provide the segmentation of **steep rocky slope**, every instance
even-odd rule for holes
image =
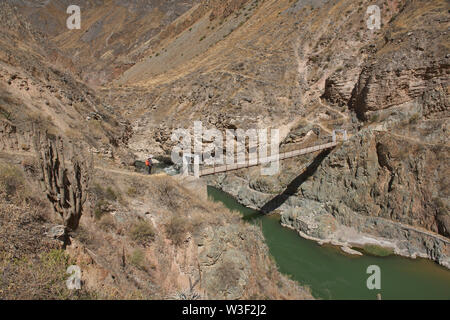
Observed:
[[[31,139],[33,134],[32,124],[36,128],[54,135],[59,134],[81,143],[102,158],[111,158],[115,155],[120,160],[133,163],[133,159],[128,152],[125,144],[127,133],[127,122],[118,118],[116,112],[98,98],[95,92],[74,75],[74,69],[67,68],[72,64],[57,47],[49,41],[47,36],[38,31],[22,17],[18,9],[3,2],[0,17],[1,28],[0,37],[0,150],[19,151],[31,151],[33,147]]]
[[[51,33],[51,43],[57,44],[70,60],[60,62],[66,66],[73,65],[74,73],[93,85],[105,84],[95,92],[118,118],[128,120],[125,146],[136,156],[142,158],[150,154],[167,156],[174,145],[170,138],[173,128],[192,128],[194,120],[201,120],[207,128],[281,128],[281,150],[291,150],[329,139],[333,128],[348,129],[350,140],[330,152],[284,161],[279,175],[261,178],[258,168],[212,178],[208,181],[235,195],[244,204],[269,212],[280,211],[284,225],[296,228],[302,235],[345,245],[361,245],[368,241],[394,248],[398,254],[429,257],[449,267],[448,120],[449,61],[448,50],[448,0],[333,1],[243,0],[222,1],[172,2],[147,9],[138,0],[129,7],[118,1],[108,3],[109,12],[119,21],[115,30],[100,4],[88,6],[86,12],[87,21],[81,32],[65,31]],[[370,30],[367,26],[367,8],[374,3],[381,8],[381,30]],[[155,12],[168,12],[172,9],[180,15],[162,14],[154,18]],[[156,24],[148,26],[144,23],[148,18]],[[130,26],[141,25],[130,34]],[[32,12],[46,12],[44,6]],[[142,16],[131,8],[138,8]]]
[[[134,158],[127,153],[128,123],[120,119],[118,112],[100,100],[96,92],[77,77],[77,71],[63,69],[71,63],[51,40],[24,21],[19,11],[6,3],[1,3],[0,22],[4,27],[0,33],[0,211],[0,297],[7,299],[84,299],[100,298],[119,299],[129,298],[158,299],[293,299],[312,298],[308,290],[280,274],[265,245],[261,230],[242,221],[239,215],[198,196],[201,191],[185,189],[185,184],[164,175],[149,178],[118,167],[119,163],[132,166]],[[52,226],[61,223],[53,213],[50,205],[37,184],[38,170],[33,151],[33,127],[53,137],[61,135],[68,144],[76,144],[100,155],[95,160],[95,171],[89,191],[89,200],[78,229],[71,234],[71,245],[63,251],[60,242],[47,237]],[[65,287],[66,271],[70,264],[77,264],[82,270],[82,291],[70,291]]]
[[[353,135],[349,141],[327,155],[315,159],[316,163],[311,165],[311,157],[285,163],[280,174],[276,177],[262,178],[253,172],[239,174],[240,178],[227,177],[215,179],[215,183],[236,196],[245,204],[268,211],[278,209],[282,214],[284,223],[315,239],[349,245],[365,244],[364,235],[372,235],[375,243],[396,248],[397,253],[412,256],[420,255],[431,258],[446,266],[450,266],[448,233],[449,227],[448,160],[449,156],[448,135],[448,89],[449,79],[447,17],[448,3],[441,1],[407,1],[398,4],[391,19],[372,40],[360,46],[358,58],[367,57],[358,62],[359,58],[347,63],[327,76],[322,91],[322,102],[349,114],[343,124]],[[288,136],[284,143],[286,147],[298,136],[303,136],[313,128],[305,124]],[[301,168],[305,164],[310,164],[307,173],[295,172],[295,168]],[[362,232],[356,237],[353,231]],[[277,197],[270,194],[283,193]]]
[[[144,1],[140,0],[126,1],[119,0],[115,1],[79,1],[75,4],[81,8],[81,30],[68,30],[66,26],[66,20],[69,16],[66,12],[68,6],[75,3],[64,0],[56,1],[47,1],[40,4],[31,4],[26,1],[7,1],[13,3],[32,26],[49,36],[53,43],[70,57],[72,62],[76,67],[76,74],[89,85],[99,86],[118,76],[125,70],[131,67],[141,55],[142,47],[147,47],[150,40],[160,33],[162,29],[192,7],[197,1],[192,0],[180,1]]]
[[[371,2],[367,1],[256,1],[229,0],[225,1],[171,2],[162,7],[160,3],[148,8],[138,1],[127,7],[121,1],[108,4],[111,14],[118,17],[127,10],[131,20],[120,19],[109,43],[109,27],[99,4],[86,7],[88,20],[81,35],[68,31],[53,35],[52,41],[72,56],[72,62],[83,60],[87,65],[97,63],[88,78],[106,84],[97,94],[122,117],[130,121],[127,145],[138,158],[149,154],[168,155],[174,143],[169,139],[173,129],[181,127],[191,128],[197,119],[210,128],[281,128],[282,151],[328,140],[334,128],[346,128],[351,140],[327,154],[284,161],[280,174],[272,177],[260,177],[258,169],[246,170],[210,181],[231,192],[246,204],[268,211],[279,210],[283,215],[308,211],[311,206],[329,204],[324,210],[338,226],[354,228],[359,231],[393,240],[403,239],[401,223],[436,235],[438,243],[433,250],[418,235],[414,248],[397,247],[402,254],[427,256],[448,265],[447,241],[449,224],[448,169],[448,2],[442,0],[424,1],[396,0]],[[150,28],[138,28],[132,35],[126,32],[139,21],[132,8],[140,8],[142,21],[151,18],[155,11],[167,12],[174,7],[180,16],[167,14]],[[381,8],[381,30],[369,30],[367,8],[374,3]],[[400,232],[381,232],[373,217],[385,219]],[[292,203],[302,202],[307,210],[296,209]],[[114,76],[106,69],[115,67]],[[80,55],[73,53],[81,47]]]
[[[0,272],[0,297],[8,299],[131,299],[311,299],[310,293],[295,282],[280,274],[265,245],[261,230],[257,227],[243,222],[238,214],[231,212],[222,206],[199,197],[200,190],[187,190],[177,180],[164,176],[141,176],[128,172],[105,168],[96,171],[89,193],[89,203],[82,217],[79,228],[71,234],[71,244],[62,252],[60,240],[52,240],[46,235],[52,225],[59,223],[36,183],[36,166],[32,157],[26,157],[20,166],[15,164],[17,158],[0,155]],[[70,291],[65,287],[66,269],[72,263],[81,268],[82,291]]]

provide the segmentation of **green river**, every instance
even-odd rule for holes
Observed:
[[[303,285],[310,287],[313,296],[320,299],[376,299],[377,293],[381,293],[382,299],[450,299],[450,271],[429,260],[423,259],[410,259],[398,256],[379,257],[367,255],[361,256],[352,256],[345,254],[338,248],[331,246],[321,246],[313,241],[307,240],[301,237],[294,231],[280,226],[280,217],[275,215],[267,216],[262,215],[257,211],[241,206],[232,196],[212,187],[208,187],[208,195],[212,200],[221,202],[230,209],[242,213],[244,220],[262,225],[263,233],[271,254],[274,258],[281,272],[288,275]],[[381,270],[381,290],[369,290],[366,285],[367,278],[371,275],[366,273],[367,267],[371,265],[378,265]]]

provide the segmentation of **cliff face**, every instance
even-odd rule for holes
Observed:
[[[438,29],[433,31],[416,30],[386,39],[387,43],[380,48],[380,52],[363,69],[355,86],[349,105],[361,119],[367,120],[371,112],[378,111],[410,103],[419,99],[423,109],[423,118],[438,118],[443,116],[447,117],[449,105],[446,85],[449,77],[449,58],[445,46],[446,32]],[[400,43],[397,48],[393,43]]]
[[[219,177],[213,182],[238,197],[241,202],[267,211],[278,210],[286,217],[285,224],[292,224],[306,233],[326,239],[343,226],[393,241],[402,240],[397,249],[412,255],[417,253],[447,264],[446,242],[449,236],[448,127],[449,106],[448,1],[351,1],[228,0],[216,1],[158,2],[151,8],[138,1],[127,7],[125,2],[108,3],[111,14],[120,21],[115,29],[100,5],[87,7],[89,20],[80,34],[65,32],[51,35],[51,43],[58,45],[72,60],[60,64],[94,66],[81,77],[92,84],[105,84],[96,93],[116,117],[128,120],[126,145],[138,158],[153,154],[166,156],[172,149],[171,134],[175,128],[189,128],[199,119],[207,128],[281,128],[281,151],[297,149],[328,140],[334,128],[348,129],[350,141],[315,159],[313,155],[285,161],[280,173],[273,177],[260,177],[257,168]],[[382,25],[378,31],[367,28],[367,8],[374,3],[381,8]],[[142,22],[153,17],[154,25],[148,26]],[[308,221],[319,227],[309,228]],[[129,26],[141,26],[132,31]]]
[[[448,95],[449,75],[449,61],[446,48],[447,31],[444,26],[448,18],[441,15],[446,5],[438,1],[428,3],[424,10],[419,3],[406,1],[397,15],[390,21],[385,34],[374,47],[374,52],[362,68],[349,98],[349,86],[341,84],[332,77],[325,92],[330,102],[339,101],[347,104],[361,121],[359,127],[368,126],[381,131],[368,131],[353,137],[349,145],[345,144],[326,159],[311,181],[303,184],[300,191],[303,196],[320,201],[331,201],[331,195],[353,211],[364,215],[379,216],[425,228],[448,237],[448,204],[448,168],[449,151],[447,142],[449,107]],[[419,14],[420,19],[411,29],[406,28],[411,19]],[[341,79],[353,74],[344,72]]]
[[[0,285],[0,297],[7,299],[228,299],[313,299],[309,291],[280,273],[270,255],[259,227],[243,222],[239,214],[231,212],[221,205],[200,198],[198,189],[187,190],[182,182],[163,175],[146,176],[104,167],[100,170],[95,170],[88,192],[88,202],[81,217],[80,226],[71,233],[71,242],[64,252],[61,248],[61,242],[47,236],[52,227],[62,222],[52,211],[51,205],[39,189],[36,175],[40,172],[29,154],[22,162],[22,168],[16,164],[18,156],[6,156],[2,153],[0,159],[0,267],[2,278]],[[66,288],[66,271],[69,265],[76,265],[81,269],[82,290],[77,292]]]
[[[303,197],[325,203],[331,203],[337,211],[333,213],[338,215],[339,208],[345,207],[362,215],[369,216],[381,217],[405,223],[412,226],[419,226],[448,237],[449,233],[448,216],[442,209],[441,199],[446,197],[448,181],[443,173],[448,172],[449,147],[444,145],[431,145],[421,144],[405,139],[401,136],[393,136],[385,132],[367,131],[352,138],[350,142],[334,152],[323,162],[318,170],[311,179],[304,182],[299,189],[298,193]]]
[[[163,49],[157,57],[143,60],[123,74],[118,83],[129,87],[120,89],[111,98],[111,103],[127,106],[126,114],[135,119],[133,123],[134,133],[129,145],[137,154],[171,152],[170,133],[176,127],[191,127],[194,120],[201,120],[206,127],[226,128],[277,127],[282,129],[282,150],[291,150],[327,140],[334,128],[345,128],[349,131],[350,141],[332,151],[306,177],[302,177],[302,167],[314,160],[313,156],[286,161],[276,177],[260,177],[255,169],[216,179],[216,183],[248,205],[269,210],[274,207],[270,201],[279,193],[288,200],[275,210],[284,211],[301,203],[333,203],[333,207],[322,208],[339,223],[375,235],[381,234],[365,226],[375,224],[369,217],[386,219],[394,224],[400,223],[448,237],[448,164],[448,96],[449,74],[447,22],[448,3],[444,1],[394,1],[380,2],[382,25],[380,30],[368,30],[366,23],[368,2],[332,1],[314,2],[263,1],[245,3],[220,24],[200,19],[175,39],[167,38]],[[433,258],[420,243],[414,251]],[[217,37],[225,28],[231,32],[219,41]],[[394,240],[401,231],[383,235]],[[195,50],[191,50],[192,39],[196,41]],[[239,23],[243,12],[246,17],[243,23]],[[148,140],[148,136],[155,136],[155,143]],[[134,95],[137,86],[142,94]]]
[[[345,127],[350,133],[349,141],[314,161],[313,156],[285,161],[279,174],[273,177],[259,177],[256,169],[230,176],[211,178],[211,182],[237,197],[244,204],[267,211],[281,212],[283,223],[298,230],[303,236],[343,245],[364,245],[364,236],[373,238],[373,243],[394,248],[397,253],[412,256],[425,256],[449,267],[449,199],[448,184],[449,163],[448,128],[449,104],[448,98],[449,74],[447,17],[448,3],[441,1],[391,1],[381,12],[391,12],[390,18],[384,18],[382,28],[360,42],[353,61],[347,60],[354,48],[343,46],[335,61],[342,66],[332,69],[320,61],[320,53],[313,60],[322,72],[323,86],[311,87],[312,95],[321,94],[321,103],[339,114],[319,110],[309,113],[305,121],[293,128],[282,144],[282,148],[289,150],[313,143],[312,137],[322,138],[327,134],[326,129]],[[317,45],[318,49],[331,41],[335,47],[342,44],[340,36],[326,32]],[[304,174],[305,165],[311,169]],[[310,67],[308,74],[315,70]]]
[[[37,5],[22,1],[8,1],[19,6],[18,11],[5,2],[1,3],[0,20],[2,27],[0,33],[0,265],[1,274],[0,293],[1,298],[50,299],[102,298],[209,299],[292,299],[313,298],[308,291],[281,274],[270,256],[260,230],[243,222],[240,216],[218,205],[198,197],[198,190],[190,191],[185,188],[186,184],[164,176],[143,177],[129,170],[119,170],[119,160],[127,159],[127,141],[130,137],[129,123],[120,116],[120,112],[100,99],[97,92],[80,79],[80,74],[71,69],[63,70],[70,65],[76,65],[76,60],[64,59],[70,52],[57,47],[54,41],[42,36],[32,25],[25,23],[19,11],[25,14],[29,10],[39,17],[39,10],[51,15],[46,9],[48,2]],[[51,136],[63,136],[68,144],[75,143],[99,155],[94,157],[96,167],[89,190],[89,199],[77,230],[72,233],[72,243],[64,252],[59,241],[49,239],[44,233],[60,221],[51,215],[52,209],[36,184],[38,170],[32,149],[33,125]],[[65,276],[68,264],[77,264],[82,270],[83,290],[79,296],[65,288]],[[116,1],[119,7],[125,7],[135,13],[148,1]],[[229,14],[224,6],[221,10],[217,1],[217,20]],[[36,261],[36,264],[15,264],[14,257],[23,261]],[[189,2],[172,1],[168,6],[180,6]],[[85,1],[91,4],[88,8],[94,10],[99,2]],[[62,11],[67,1],[54,2],[59,4]],[[89,31],[84,40],[88,41],[94,32]],[[230,1],[230,6],[239,6],[239,1]],[[129,166],[133,164],[132,160],[121,164]],[[164,7],[167,1],[160,1],[159,6]],[[53,263],[48,270],[48,259]]]
[[[445,174],[448,170],[449,146],[425,144],[386,132],[369,129],[358,134],[324,160],[315,174],[301,185],[298,191],[298,196],[319,203],[325,204],[326,211],[339,223],[366,233],[389,239],[409,240],[411,247],[408,248],[410,254],[415,251],[425,253],[430,257],[448,266],[449,242],[442,237],[434,237],[431,247],[427,244],[429,240],[421,242],[422,237],[433,239],[427,236],[427,229],[448,238],[449,234],[448,195],[448,179]],[[414,232],[404,226],[414,226]],[[285,218],[291,216],[292,212],[288,212]],[[424,246],[424,250],[419,249]]]
[[[224,175],[208,178],[209,182],[234,196],[244,205],[267,212],[280,212],[283,225],[297,230],[302,236],[324,243],[330,243],[344,247],[361,246],[371,244],[389,248],[398,254],[411,257],[426,257],[450,268],[450,258],[448,190],[448,174],[449,147],[445,145],[420,143],[402,136],[394,135],[381,126],[364,129],[331,153],[314,158],[305,164],[297,160],[283,165],[283,169],[301,168],[302,174],[289,181],[284,188],[280,188],[286,178],[284,174],[269,178],[259,177],[255,170],[250,170],[248,174]]]

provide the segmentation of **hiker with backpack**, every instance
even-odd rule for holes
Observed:
[[[153,166],[152,160],[150,156],[145,162],[145,164],[148,168],[148,174],[151,175],[152,166]]]

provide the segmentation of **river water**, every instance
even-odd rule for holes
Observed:
[[[243,216],[243,220],[261,225],[263,233],[271,254],[274,258],[280,271],[303,285],[309,286],[314,297],[322,299],[376,299],[376,294],[380,293],[383,299],[450,299],[450,271],[429,260],[423,259],[410,259],[398,256],[378,257],[368,255],[360,256],[351,256],[344,253],[338,248],[331,246],[320,246],[315,242],[302,238],[294,231],[280,226],[280,219],[278,215],[266,216],[262,215],[257,211],[241,206],[232,196],[212,187],[208,187],[208,195],[212,200],[221,202],[231,210],[239,211]],[[371,275],[366,273],[369,265],[376,265],[380,267],[381,273],[381,290],[369,290],[366,284],[367,278]]]

